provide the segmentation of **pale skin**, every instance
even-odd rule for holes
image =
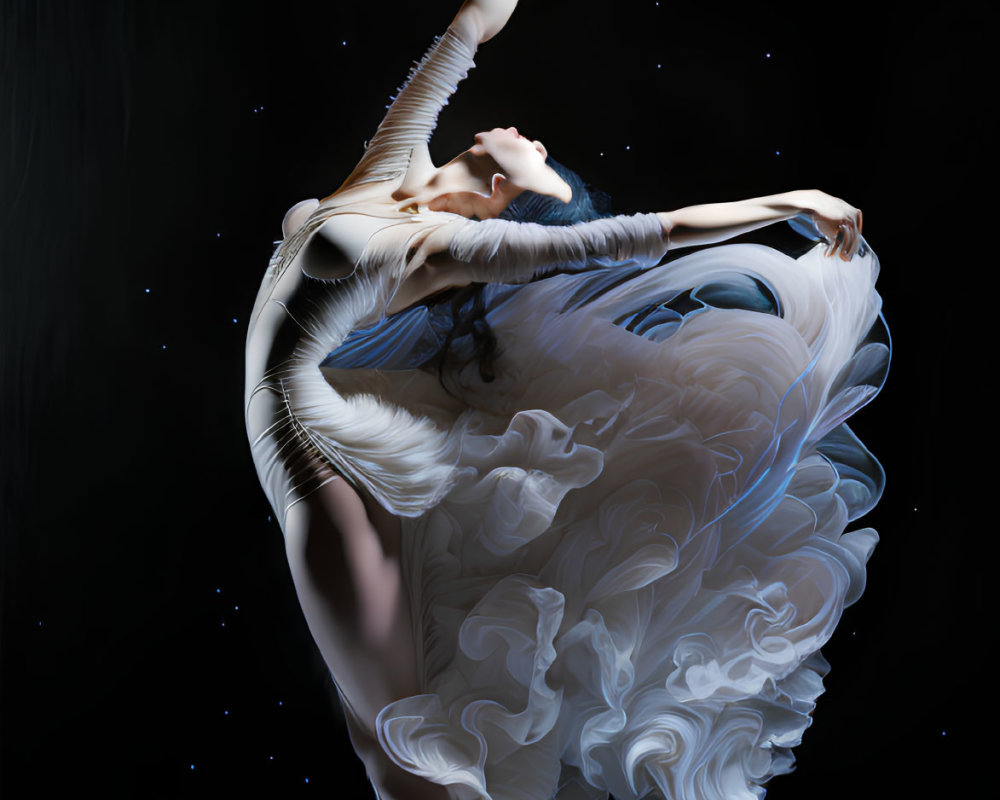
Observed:
[[[446,789],[405,772],[391,762],[378,745],[375,734],[375,716],[388,703],[420,692],[408,603],[400,569],[400,521],[338,476],[290,507],[285,524],[286,550],[296,591],[312,634],[344,700],[353,743],[381,800],[446,799]],[[571,190],[545,162],[546,147],[521,135],[515,128],[496,128],[476,134],[472,147],[442,166],[434,166],[425,144],[414,149],[405,175],[401,179],[357,185],[350,177],[328,200],[402,216],[407,208],[428,212],[444,211],[470,218],[496,218],[516,196],[527,189],[569,201]],[[841,200],[816,190],[799,190],[741,201],[702,205],[658,213],[668,249],[715,243],[802,214],[809,214],[828,241],[827,256],[850,260],[860,245],[862,212]],[[470,266],[448,256],[452,227],[435,226],[419,239],[415,257],[409,261],[403,282],[387,310],[391,314],[442,290],[471,283]],[[450,26],[480,44],[498,34],[514,11],[518,0],[466,0]],[[338,238],[337,245],[356,261],[370,237],[397,236],[399,226]],[[298,229],[319,201],[307,201],[291,209],[282,226],[286,237]]]

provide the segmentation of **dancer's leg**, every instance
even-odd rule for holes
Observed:
[[[387,514],[377,516],[378,526],[374,525],[360,496],[343,478],[336,477],[289,509],[285,524],[286,550],[295,587],[306,621],[343,699],[352,739],[382,800],[447,797],[443,788],[410,775],[391,762],[377,743],[374,724],[378,712],[388,703],[419,692],[409,604],[399,568],[399,521]]]

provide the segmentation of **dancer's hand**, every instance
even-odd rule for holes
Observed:
[[[497,34],[504,26],[512,14],[517,4],[517,0],[466,0],[457,15],[453,24],[471,23],[476,34],[477,39],[480,44],[487,41]]]
[[[842,260],[848,261],[855,255],[861,242],[862,212],[839,198],[834,197],[818,190],[804,191],[802,205],[804,211],[810,213],[817,227],[828,243],[827,256],[839,255]]]

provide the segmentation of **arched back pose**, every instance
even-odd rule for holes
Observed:
[[[545,147],[506,127],[475,134],[473,147],[438,168],[426,148],[442,105],[473,64],[474,49],[502,29],[517,0],[468,0],[398,94],[357,167],[336,193],[293,206],[255,304],[247,340],[246,423],[258,475],[284,531],[289,562],[306,620],[343,699],[353,741],[380,798],[672,798],[689,800],[758,797],[767,778],[786,770],[823,684],[820,652],[846,604],[859,597],[875,532],[843,530],[878,500],[881,468],[843,423],[881,387],[889,350],[878,338],[877,262],[860,237],[861,212],[816,190],[741,201],[553,226],[499,218],[524,193],[569,203],[574,190],[547,161]],[[669,249],[719,242],[770,223],[810,219],[823,242],[797,260],[757,244],[713,247],[660,264]],[[495,339],[494,362],[485,381],[472,337],[428,298],[484,282],[481,326]]]

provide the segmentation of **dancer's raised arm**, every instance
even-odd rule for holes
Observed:
[[[436,126],[439,113],[461,81],[475,65],[473,59],[477,46],[491,38],[501,29],[515,8],[517,0],[466,0],[445,33],[436,40],[419,63],[413,68],[369,143],[361,160],[338,191],[343,191],[355,185],[401,178],[406,172],[416,149],[421,149],[416,158],[427,158],[426,146]]]
[[[453,28],[469,27],[470,31],[480,44],[489,40],[501,30],[509,19],[517,5],[518,0],[466,0],[451,24]]]

